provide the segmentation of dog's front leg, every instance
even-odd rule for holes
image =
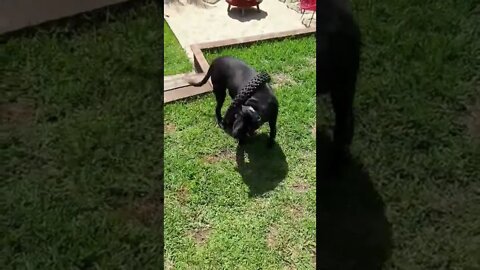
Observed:
[[[275,143],[276,133],[277,132],[276,127],[276,118],[277,118],[276,116],[272,118],[274,119],[269,120],[270,135],[269,138],[267,146],[269,148],[273,147],[274,143]]]

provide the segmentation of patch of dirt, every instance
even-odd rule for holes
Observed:
[[[476,139],[480,139],[480,98],[479,98],[476,103],[472,106],[469,107],[470,114],[468,118],[467,119],[467,123],[468,131],[471,136]]]
[[[292,186],[293,190],[298,193],[306,193],[309,189],[309,185],[306,183],[294,183]]]
[[[204,227],[206,228],[201,228],[194,230],[192,230],[189,234],[196,244],[201,245],[205,244],[211,232],[211,229],[208,227]]]
[[[271,226],[268,233],[267,232],[267,237],[266,242],[267,240],[267,246],[272,249],[275,248],[279,239],[279,232],[277,227],[275,226]]]
[[[304,210],[301,206],[297,205],[294,205],[287,208],[287,211],[291,218],[293,218],[295,220],[301,219],[304,215]]]
[[[120,211],[125,218],[136,220],[148,227],[155,226],[159,226],[163,224],[163,199],[162,194],[155,193],[151,195],[137,200],[132,205],[121,208]],[[161,227],[158,228],[161,229]]]
[[[165,134],[171,134],[175,132],[176,130],[176,126],[173,124],[167,124],[164,126],[164,130]]]
[[[24,100],[18,102],[12,103],[8,103],[0,104],[0,124],[10,126],[21,126],[30,124],[33,121],[35,113],[35,107],[33,102],[29,100]]]
[[[286,85],[292,85],[296,84],[295,80],[290,76],[289,75],[284,73],[279,73],[281,74],[275,74],[272,76],[273,86],[276,87],[280,87]]]
[[[235,160],[235,155],[231,150],[227,149],[223,149],[218,153],[213,155],[209,155],[205,156],[202,158],[203,162],[211,164],[219,162],[223,160]]]
[[[302,247],[297,244],[297,245],[291,247],[287,249],[290,255],[290,257],[292,261],[296,261],[299,257],[303,250],[302,251]],[[294,265],[291,266],[295,268],[289,268],[292,269],[296,269],[296,266]]]
[[[177,192],[177,196],[178,200],[181,205],[185,205],[187,203],[189,195],[189,190],[184,186],[182,186]]]

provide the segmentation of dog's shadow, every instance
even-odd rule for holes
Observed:
[[[285,155],[281,147],[276,143],[270,149],[266,146],[268,138],[264,133],[256,136],[249,138],[245,145],[237,145],[236,156],[237,170],[240,174],[244,182],[249,188],[249,197],[255,197],[260,196],[276,188],[280,182],[284,180],[288,172],[288,166]]]
[[[383,201],[370,180],[369,173],[359,160],[351,157],[340,159],[332,158],[334,153],[330,137],[318,130],[317,133],[317,269],[332,269],[353,270],[359,269],[380,270],[390,256],[392,243],[391,236],[391,227],[385,215]]]

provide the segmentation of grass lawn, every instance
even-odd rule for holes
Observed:
[[[192,63],[189,60],[185,52],[178,42],[174,34],[168,25],[166,21],[163,22],[164,28],[164,76],[173,75],[183,73],[191,72],[193,69]]]
[[[0,45],[2,76],[0,96],[0,176],[1,180],[0,197],[0,241],[2,269],[161,269],[163,262],[161,196],[163,144],[162,139],[163,122],[161,69],[162,37],[160,6],[146,1],[131,3],[132,9],[116,8],[110,10],[108,20],[98,14],[82,19],[69,20],[54,27],[42,27],[15,36]]]
[[[215,100],[212,94],[193,100],[168,104],[165,109],[165,232],[166,266],[178,269],[280,269],[291,267],[299,269],[314,269],[315,239],[315,139],[312,129],[315,125],[315,37],[269,43],[260,43],[250,47],[225,49],[206,54],[208,62],[221,55],[231,55],[242,59],[259,70],[265,70],[272,75],[274,88],[280,104],[277,146],[271,150],[266,149],[268,125],[262,128],[257,139],[248,144],[244,153],[237,148],[237,143],[216,126],[214,119]],[[230,101],[224,105],[224,112]]]
[[[314,269],[315,246],[322,265],[346,269],[374,269],[372,265],[386,260],[386,269],[422,270],[427,269],[479,270],[480,200],[480,88],[478,72],[480,68],[480,15],[473,12],[476,1],[400,1],[358,0],[353,5],[362,27],[364,45],[356,106],[357,122],[353,149],[354,158],[334,181],[324,181],[322,173],[328,160],[329,146],[323,130],[332,123],[329,106],[322,103],[317,112],[318,130],[316,144],[312,131],[315,121],[315,40],[311,38],[259,44],[246,48],[226,49],[208,53],[209,62],[217,55],[233,55],[271,74],[280,105],[277,148],[265,150],[266,137],[262,135],[246,147],[249,162],[238,167],[236,142],[216,127],[214,119],[214,99],[212,95],[165,106],[165,129],[163,117],[161,69],[162,37],[160,7],[150,1],[139,1],[130,9],[112,9],[107,19],[99,15],[63,22],[54,27],[42,27],[16,35],[0,44],[0,225],[0,264],[6,269],[162,269],[162,231],[166,242],[165,264],[180,269]],[[165,34],[165,51],[175,45],[174,53],[165,57],[166,74],[187,72],[192,68],[170,32]],[[165,156],[165,231],[162,230],[162,160]],[[315,164],[315,143],[320,162]],[[315,244],[315,228],[321,240]],[[315,206],[318,210],[319,224],[315,220]],[[266,134],[269,127],[264,127],[259,133]]]
[[[425,270],[430,269],[480,269],[480,140],[480,86],[479,82],[480,58],[480,15],[473,12],[476,1],[404,1],[357,0],[353,5],[362,28],[364,44],[358,93],[356,100],[357,127],[353,150],[356,159],[341,174],[341,179],[328,183],[319,180],[318,193],[319,222],[317,228],[320,239],[317,245],[319,258],[327,265],[340,267],[335,269],[375,269],[372,264],[390,253],[385,269]],[[328,106],[321,105],[319,113],[319,122],[324,124]],[[327,152],[320,138],[317,151],[323,161]],[[322,172],[323,163],[317,163],[317,170]]]
[[[329,146],[323,131],[331,122],[328,102],[320,104],[318,115],[319,128],[317,147],[319,158],[318,199],[317,250],[321,266],[331,269],[374,269],[385,260],[386,269],[479,269],[480,161],[479,123],[480,99],[479,83],[480,51],[479,14],[473,12],[475,2],[449,3],[406,1],[389,2],[358,0],[354,4],[363,32],[362,67],[356,104],[357,126],[353,150],[354,157],[334,181],[326,181],[323,174],[328,160]],[[308,80],[300,74],[308,70],[308,61],[297,65],[308,54],[292,45],[265,53],[261,45],[253,48],[221,51],[215,54],[230,54],[240,57],[259,68],[264,68],[291,83],[276,88],[282,107],[296,108],[281,115],[279,141],[288,164],[288,174],[273,191],[264,194],[265,187],[258,187],[267,171],[281,160],[282,154],[267,156],[260,142],[252,147],[253,156],[261,156],[262,164],[239,173],[235,171],[235,143],[215,127],[213,117],[214,100],[211,96],[190,102],[166,106],[166,215],[166,263],[184,269],[196,265],[206,268],[228,268],[238,264],[246,269],[280,269],[294,264],[299,269],[309,269],[309,247],[313,245],[314,212],[313,183],[309,175],[313,172],[312,153],[308,141],[308,122],[300,116],[305,110],[297,105],[311,97],[308,87],[299,91]],[[250,197],[248,193],[259,189],[264,196]],[[282,176],[282,167],[276,167],[272,170]],[[306,194],[298,193],[299,187],[306,187]],[[301,123],[293,125],[294,120],[300,119]],[[308,185],[299,184],[306,178]],[[291,71],[281,69],[292,66]]]

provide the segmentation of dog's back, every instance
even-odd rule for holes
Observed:
[[[211,78],[213,84],[224,84],[233,100],[240,90],[258,74],[258,72],[244,62],[236,58],[228,56],[224,56],[215,59],[211,64],[215,67],[212,72]],[[278,107],[278,101],[269,83],[267,82],[256,89],[252,96],[245,102],[245,105],[254,107],[259,110],[259,113],[264,120],[270,118],[270,114],[277,113]],[[270,107],[274,108],[273,112],[267,108]]]
[[[212,83],[222,85],[228,89],[231,96],[235,96],[257,73],[253,68],[249,66],[244,62],[236,58],[228,56],[224,56],[215,59],[212,63],[214,67],[211,77]]]

